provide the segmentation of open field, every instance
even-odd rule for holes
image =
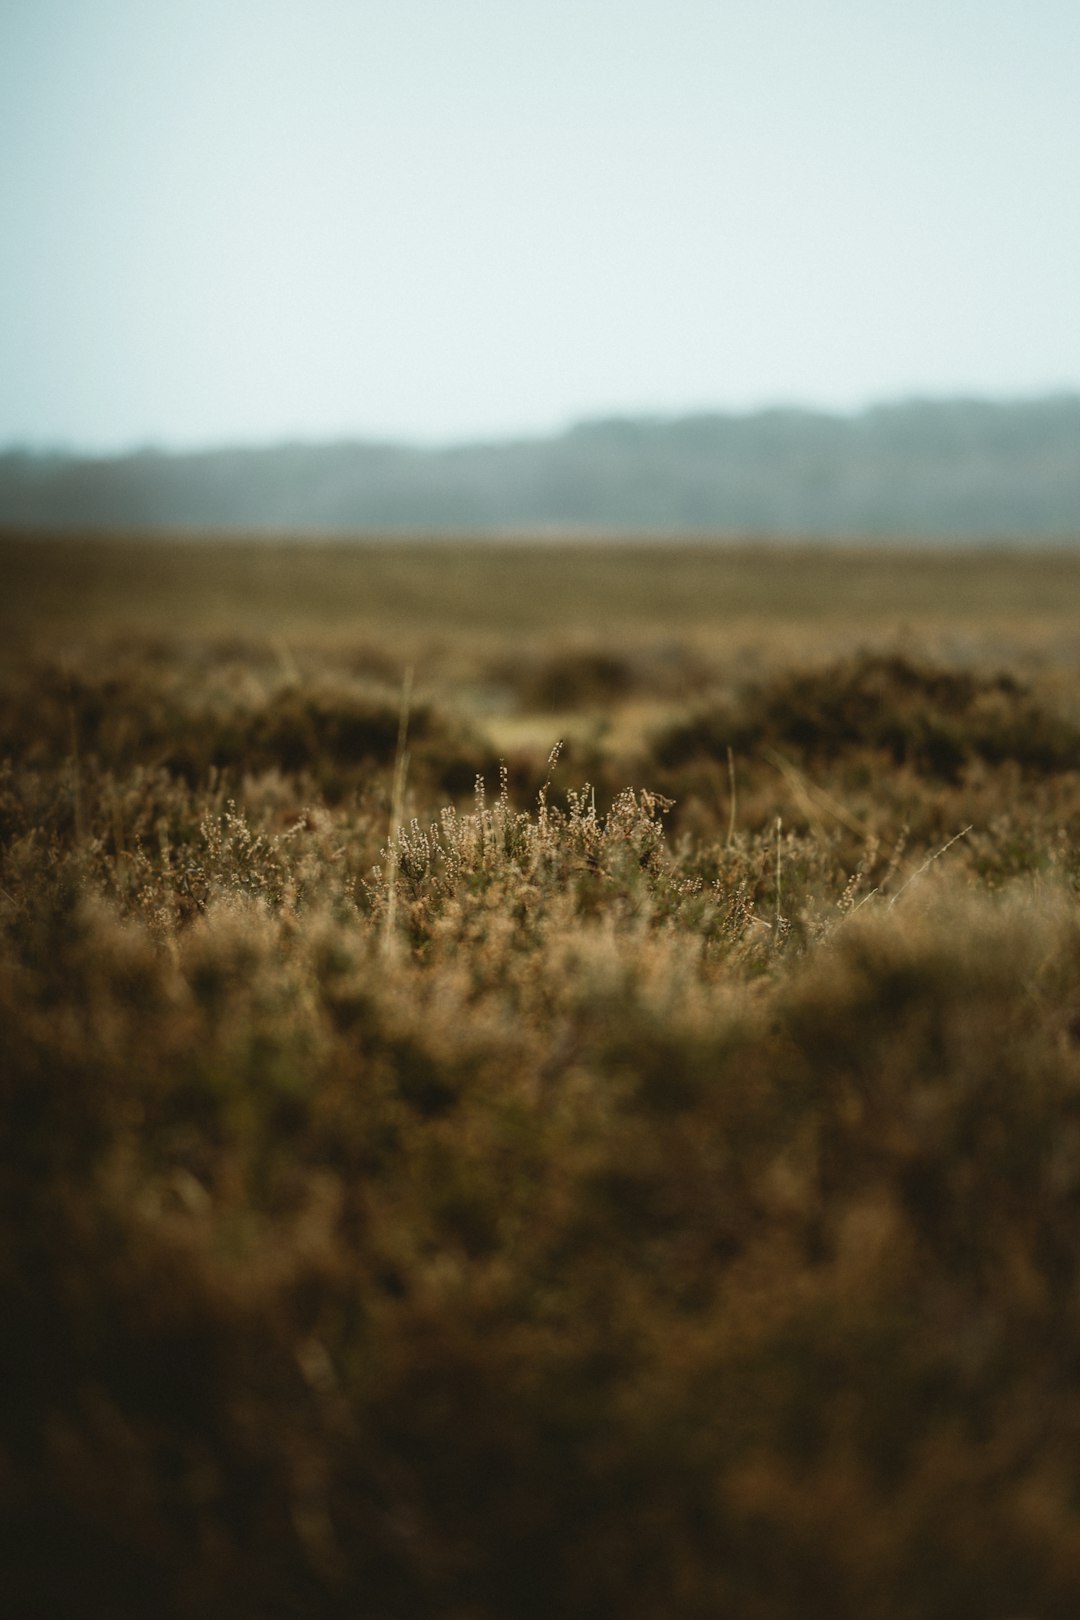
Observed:
[[[879,634],[907,626],[968,631],[1022,627],[1072,628],[1080,580],[1080,552],[1076,547],[1020,553],[1001,547],[963,548],[636,541],[623,544],[558,540],[282,541],[53,537],[7,535],[0,543],[4,628],[169,629],[177,619],[199,631],[298,634],[319,642],[378,632],[412,639],[437,633],[452,637],[627,633],[653,638],[670,635],[826,623],[829,630]]]
[[[678,544],[201,542],[8,538],[0,540],[0,1284],[0,1561],[12,1613],[212,1620],[716,1620],[1072,1620],[1080,1588],[1080,553]]]

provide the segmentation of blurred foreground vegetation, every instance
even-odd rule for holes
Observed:
[[[0,1565],[10,1614],[354,1620],[954,1619],[1072,1618],[1080,1590],[1080,556],[540,545],[314,546],[0,541],[0,1287]]]

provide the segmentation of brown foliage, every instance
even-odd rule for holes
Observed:
[[[715,1620],[1072,1617],[1080,1597],[1080,1392],[1080,871],[1070,691],[894,655],[822,661],[795,680],[782,669],[657,744],[593,741],[594,786],[519,751],[500,780],[468,685],[494,666],[488,652],[413,707],[405,817],[389,828],[400,704],[372,654],[298,647],[289,673],[272,645],[192,638],[158,645],[108,641],[61,662],[38,651],[8,672],[0,794],[0,1552],[10,1613],[223,1620],[294,1616],[383,1620]],[[602,661],[569,664],[554,647],[547,668],[579,718]]]

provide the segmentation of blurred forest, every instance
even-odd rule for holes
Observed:
[[[846,417],[790,408],[747,414],[587,421],[556,437],[434,448],[367,442],[296,444],[172,454],[150,449],[110,459],[12,449],[0,456],[0,524],[25,527],[347,533],[354,532],[590,532],[1059,540],[1080,536],[1080,397],[1064,396],[1012,403],[959,400],[898,402]]]

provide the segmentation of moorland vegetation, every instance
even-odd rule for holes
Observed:
[[[795,1620],[1071,1620],[1080,1599],[1080,854],[1080,556],[851,554],[663,548],[198,546],[10,539],[1,543],[0,770],[0,1565],[12,1615],[331,1620]]]

